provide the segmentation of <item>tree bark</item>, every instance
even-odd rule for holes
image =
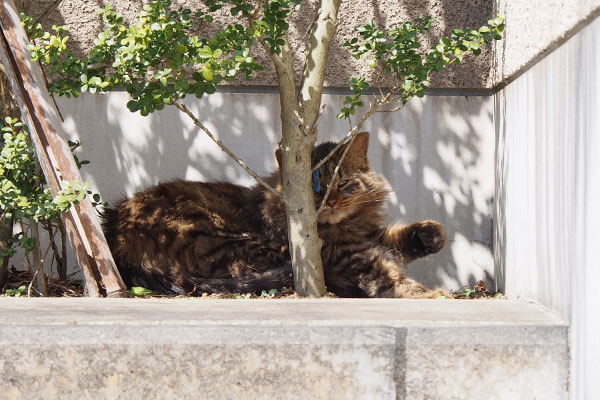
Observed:
[[[322,240],[318,237],[317,224],[317,214],[312,190],[311,153],[317,137],[315,126],[319,111],[330,43],[337,27],[337,13],[342,0],[322,0],[315,30],[311,35],[303,85],[300,89],[300,99],[296,97],[292,54],[287,44],[283,49],[280,56],[273,58],[279,82],[280,90],[282,133],[281,149],[282,153],[282,162],[283,196],[286,206],[288,234],[294,276],[295,290],[303,297],[322,297],[327,291],[325,284],[321,256]]]

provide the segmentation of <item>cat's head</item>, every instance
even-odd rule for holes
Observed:
[[[386,181],[370,168],[367,155],[369,139],[369,134],[364,132],[357,135],[352,143],[343,146],[318,169],[318,174],[313,174],[313,190],[315,194],[316,207],[319,207],[330,183],[335,170],[342,155],[349,145],[346,154],[338,172],[332,183],[332,187],[323,210],[319,215],[318,220],[319,224],[337,224],[352,216],[369,212],[379,213],[389,193]],[[313,166],[326,157],[335,147],[337,143],[327,142],[316,146],[312,153],[312,162]],[[280,158],[278,153],[278,162]]]

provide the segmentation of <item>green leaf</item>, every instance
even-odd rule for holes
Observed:
[[[204,79],[209,82],[213,80],[213,71],[206,65],[205,64],[201,72]]]
[[[133,287],[131,287],[130,292],[133,296],[141,296],[148,295],[152,294],[152,291],[143,287],[135,286]]]
[[[210,47],[205,46],[205,47],[198,51],[198,56],[203,59],[210,58],[211,58],[213,53]]]

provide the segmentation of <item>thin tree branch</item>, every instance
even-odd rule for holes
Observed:
[[[54,94],[50,93],[50,96],[52,100],[58,114],[62,122],[65,123],[64,118],[57,103],[55,99]],[[49,87],[49,83],[44,69],[42,64],[40,60],[38,60],[39,68],[40,66],[40,71],[42,72],[42,76],[46,87]]]
[[[344,150],[339,161],[338,162],[330,180],[327,186],[327,189],[325,194],[317,211],[317,216],[323,211],[324,207],[332,189],[334,181],[337,175],[345,157],[351,146],[356,136],[353,136]]]
[[[7,207],[2,213],[0,216],[0,225],[4,223],[6,219],[6,215],[8,211],[9,208]]]
[[[197,126],[207,134],[218,146],[247,172],[258,182],[264,187],[271,192],[281,197],[281,193],[275,189],[261,178],[253,171],[240,159],[207,129],[191,112],[184,104],[181,104],[174,100],[173,105],[178,109],[190,117],[196,126]]]
[[[304,134],[307,135],[311,133],[309,132],[312,132],[316,125],[320,116],[321,116],[326,106],[326,104],[323,104],[317,116],[317,117],[313,122],[313,123],[310,128],[306,131],[303,130]],[[301,128],[304,128],[303,125]]]
[[[259,0],[259,1],[253,13],[249,16],[249,20],[251,23],[257,19],[261,8],[263,7],[265,0]]]
[[[34,273],[29,255],[26,251],[24,256],[25,258],[25,262],[28,268],[28,271],[32,274]],[[27,231],[24,226],[23,219],[19,219],[19,224],[21,229],[21,233],[24,235],[26,235]],[[29,230],[29,225],[28,228]]]
[[[384,99],[371,105],[370,109],[365,113],[357,125],[347,133],[347,135],[332,149],[328,155],[321,160],[314,166],[312,170],[315,171],[319,168],[329,159],[344,145],[350,140],[352,140],[359,132],[366,120],[372,116],[378,109],[381,106],[388,103],[395,93],[396,92],[390,91]]]
[[[286,31],[285,36],[285,44],[280,49],[280,54],[276,54],[272,52],[270,46],[266,44],[263,38],[259,36],[257,39],[269,56],[275,68],[276,73],[280,89],[280,102],[282,115],[293,115],[297,117],[299,125],[303,126],[302,118],[298,108],[298,102],[295,96],[296,91],[295,78],[295,73],[293,63],[293,57],[292,52],[289,46],[289,41],[288,34]],[[253,14],[248,16],[249,23],[253,25],[258,17],[258,7]]]
[[[257,37],[258,41],[267,53],[271,59],[277,71],[285,67],[285,62],[283,59],[283,54],[288,42],[287,31],[285,40],[286,44],[282,49],[282,53],[281,56],[272,53],[270,47],[266,44],[262,36]],[[257,20],[260,8],[261,7],[257,7],[252,15],[248,15],[248,21],[252,27]],[[265,1],[263,0],[259,1],[259,6]],[[292,82],[294,78],[292,74]]]
[[[27,297],[31,297],[31,293],[33,284],[35,281],[38,274],[38,271],[35,271],[31,280],[29,284],[28,285],[27,293]]]
[[[57,268],[63,271],[66,278],[67,267],[68,263],[67,256],[67,234],[65,226],[61,217],[57,224],[59,229],[61,233],[61,248],[62,256],[60,261],[60,265],[57,266]],[[57,262],[58,265],[58,259]],[[60,277],[60,272],[59,275]]]
[[[375,112],[382,113],[390,113],[398,111],[404,107],[404,104],[402,104],[392,109],[382,110],[378,110]]]

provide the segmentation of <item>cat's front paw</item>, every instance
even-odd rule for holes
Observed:
[[[446,239],[446,231],[442,225],[434,221],[421,221],[410,226],[411,231],[411,239],[413,251],[420,257],[439,252],[444,246]]]

